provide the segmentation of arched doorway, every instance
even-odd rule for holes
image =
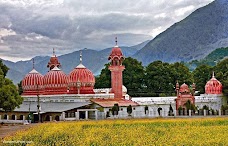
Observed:
[[[50,115],[46,115],[45,120],[46,121],[50,121]]]
[[[16,120],[16,116],[14,115],[12,115],[12,120]]]
[[[20,115],[19,120],[23,120],[23,115]]]
[[[162,108],[160,107],[157,109],[159,116],[161,116],[161,114]]]
[[[85,111],[79,111],[79,119],[85,119]]]
[[[7,120],[7,114],[5,114],[3,119]]]
[[[60,119],[58,115],[56,116],[55,117],[56,122],[57,121],[61,120]]]

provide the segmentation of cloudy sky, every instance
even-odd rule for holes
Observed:
[[[182,20],[198,8],[206,5],[214,0],[85,0],[4,0],[0,0],[0,58],[14,61],[30,59],[35,56],[44,55],[52,55],[52,48],[56,48],[56,54],[59,55],[72,52],[84,48],[95,49],[99,50],[114,46],[114,39],[117,35],[119,46],[130,46],[135,45],[147,40],[150,40],[176,22]]]

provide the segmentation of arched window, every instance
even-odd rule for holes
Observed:
[[[45,120],[46,121],[50,121],[50,115],[46,115]]]
[[[56,116],[55,117],[56,122],[57,121],[61,120],[60,119],[58,115]]]
[[[12,120],[16,120],[16,116],[14,115],[12,115]]]
[[[23,120],[23,115],[20,115],[20,116],[19,120]]]
[[[7,114],[5,114],[3,119],[7,120],[5,119],[7,119]]]

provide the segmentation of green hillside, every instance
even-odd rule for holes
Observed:
[[[215,66],[216,64],[217,63],[225,58],[227,58],[228,56],[228,47],[225,48],[221,47],[223,48],[219,48],[213,51],[207,56],[203,59],[199,60],[194,60],[188,63],[185,64],[192,70],[198,66],[204,64],[212,66]]]

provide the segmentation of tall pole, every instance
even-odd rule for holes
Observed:
[[[29,102],[29,119],[28,119],[30,123],[31,118],[30,107],[31,103],[31,99]]]
[[[41,121],[40,108],[40,99],[39,94],[38,83],[37,85],[37,105],[38,119],[38,123],[42,122]]]
[[[80,94],[81,82],[78,80],[76,83],[77,91],[78,89],[78,94]]]

